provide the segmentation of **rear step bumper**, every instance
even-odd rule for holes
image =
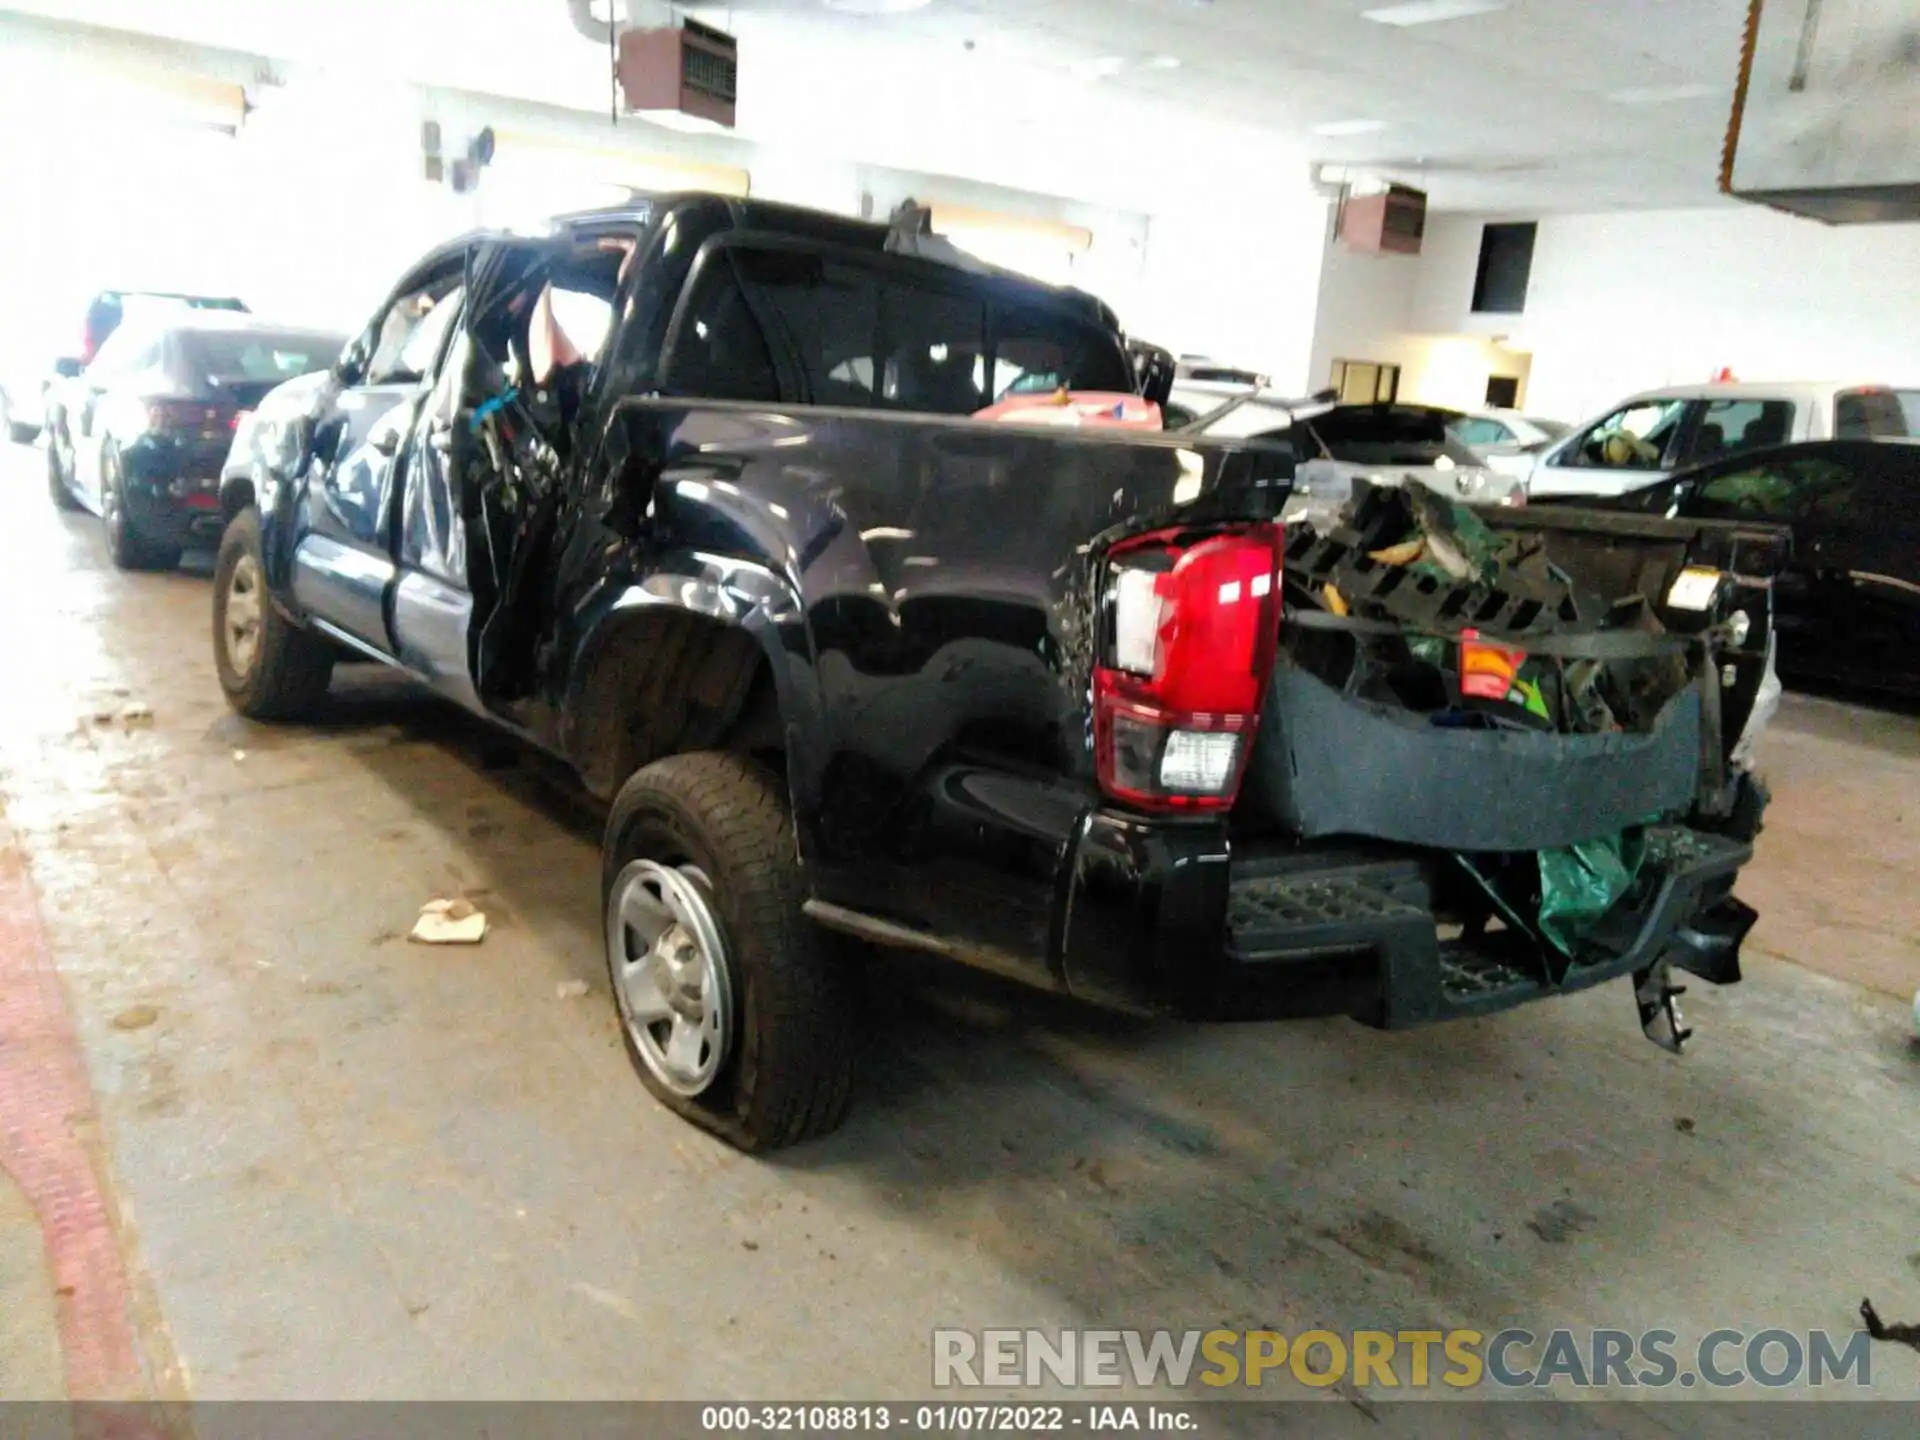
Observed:
[[[1662,960],[1719,984],[1740,979],[1739,948],[1756,917],[1731,894],[1733,878],[1752,854],[1745,843],[1675,825],[1651,828],[1638,883],[1593,932],[1578,959],[1571,962],[1519,927],[1468,936],[1436,911],[1435,896],[1460,891],[1459,861],[1439,851],[1343,850],[1332,845],[1267,854],[1229,845],[1218,829],[1148,824],[1102,811],[1078,837],[1058,943],[1056,984],[1078,996],[1111,1006],[1226,1021],[1345,1014],[1384,1028],[1399,1028],[1496,1011],[1648,970]]]
[[[1310,855],[1237,867],[1229,888],[1228,967],[1256,1010],[1259,991],[1286,982],[1286,971],[1297,965],[1345,955],[1365,981],[1345,1006],[1369,1023],[1396,1028],[1499,1011],[1535,999],[1576,991],[1647,969],[1663,958],[1721,984],[1738,978],[1738,949],[1754,918],[1731,894],[1729,882],[1752,855],[1749,845],[1673,825],[1650,830],[1641,881],[1595,931],[1579,958],[1571,962],[1516,929],[1469,937],[1439,923],[1429,902],[1431,862],[1408,860],[1363,862],[1330,868]]]

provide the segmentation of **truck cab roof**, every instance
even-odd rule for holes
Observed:
[[[1098,297],[1072,287],[1057,286],[977,260],[931,234],[918,236],[919,245],[900,246],[901,227],[884,222],[860,219],[802,206],[695,191],[656,193],[635,191],[628,203],[560,214],[551,221],[556,232],[589,235],[597,231],[662,225],[681,213],[719,207],[731,218],[730,229],[787,236],[882,255],[896,255],[944,264],[1026,297],[1078,310],[1083,318],[1109,329],[1120,329],[1116,314]]]

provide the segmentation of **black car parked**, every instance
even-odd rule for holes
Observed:
[[[55,429],[77,379],[119,327],[130,317],[143,317],[185,310],[245,315],[250,309],[240,298],[165,291],[108,289],[96,292],[86,302],[74,351],[60,350],[49,366],[43,358],[35,358],[30,369],[15,370],[9,366],[0,376],[0,425],[12,440],[26,444],[42,431]]]
[[[1697,468],[1608,502],[1581,500],[1576,504],[1676,517],[1775,523],[1792,528],[1795,556],[1773,589],[1781,675],[1920,694],[1920,439],[1811,441],[1743,454]]]
[[[221,530],[218,493],[223,462],[242,418],[274,387],[291,378],[329,368],[346,343],[341,335],[276,325],[242,313],[181,307],[160,318],[119,324],[73,385],[68,404],[51,418],[47,450],[49,490],[56,504],[69,509],[84,506],[103,516],[112,559],[121,568],[171,568],[186,544],[216,542]]]

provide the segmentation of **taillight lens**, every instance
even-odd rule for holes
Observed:
[[[1265,524],[1187,543],[1176,532],[1151,535],[1116,548],[1109,556],[1103,600],[1102,655],[1094,673],[1095,760],[1099,782],[1111,799],[1160,811],[1220,810],[1232,806],[1255,734],[1275,655],[1280,611],[1281,528]]]

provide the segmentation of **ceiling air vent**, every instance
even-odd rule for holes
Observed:
[[[1391,183],[1382,192],[1369,194],[1353,193],[1345,200],[1340,210],[1339,233],[1342,240],[1352,248],[1366,252],[1418,255],[1421,250],[1426,214],[1425,192]]]
[[[670,123],[679,116],[718,127],[733,128],[737,93],[737,43],[732,35],[690,19],[674,28],[622,31],[618,40],[617,76],[626,110]]]

